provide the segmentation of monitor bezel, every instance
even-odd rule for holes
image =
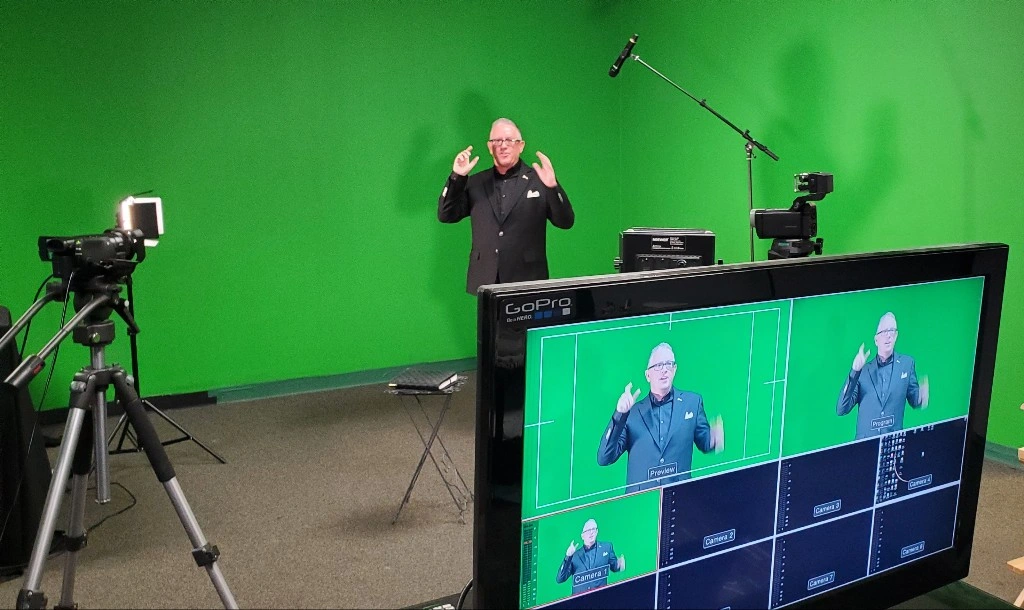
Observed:
[[[519,607],[520,582],[522,443],[522,397],[524,393],[525,325],[504,322],[499,308],[511,299],[570,298],[573,302],[570,323],[604,320],[743,303],[813,296],[975,277],[985,277],[961,485],[961,495],[952,548],[795,604],[790,607],[885,606],[896,604],[965,577],[968,572],[980,484],[1008,252],[1006,244],[988,243],[817,257],[483,286],[478,291],[478,353],[473,585],[474,607]]]

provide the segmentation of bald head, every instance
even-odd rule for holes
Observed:
[[[507,118],[502,117],[495,120],[492,124],[491,128],[493,129],[500,126],[509,127],[521,136],[521,133],[517,125],[511,120]]]

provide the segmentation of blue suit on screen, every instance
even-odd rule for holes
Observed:
[[[615,411],[601,439],[597,459],[599,465],[606,466],[616,462],[624,452],[628,453],[626,493],[649,489],[690,478],[693,446],[708,454],[713,448],[711,429],[704,410],[702,397],[697,393],[672,389],[671,415],[664,434],[659,434],[658,410],[664,407],[654,405],[651,393],[636,403],[626,414]]]
[[[861,371],[851,370],[840,394],[836,409],[837,415],[842,416],[851,412],[854,406],[858,404],[856,439],[865,438],[903,429],[904,410],[907,402],[914,408],[920,408],[923,403],[913,358],[903,354],[893,353],[890,360],[880,367],[877,357],[865,364]],[[883,374],[883,368],[889,366],[893,368]]]

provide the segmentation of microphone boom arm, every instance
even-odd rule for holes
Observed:
[[[742,130],[707,104],[705,99],[699,99],[694,96],[644,61],[639,56],[634,54],[631,57],[678,90],[707,110],[739,134],[751,144],[766,154],[775,161],[779,161],[779,157],[772,152],[768,147],[754,139],[750,134],[748,130]]]

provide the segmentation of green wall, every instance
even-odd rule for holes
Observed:
[[[1008,369],[1024,352],[1023,318],[1011,304],[1020,299],[1023,210],[1014,198],[1020,188],[1021,81],[1024,4],[1013,2],[728,2],[495,2],[3,2],[0,12],[0,303],[23,312],[49,268],[36,257],[36,236],[96,233],[113,225],[113,205],[124,195],[153,188],[164,198],[167,234],[135,274],[142,384],[148,395],[186,392],[472,356],[475,351],[475,300],[463,292],[470,226],[439,224],[435,201],[455,153],[470,144],[482,152],[491,119],[510,115],[523,128],[529,162],[538,148],[549,155],[577,210],[576,227],[548,233],[554,277],[611,272],[619,230],[629,226],[695,226],[716,231],[720,257],[731,263],[748,258],[744,140],[635,61],[610,80],[606,70],[631,32],[641,33],[635,53],[772,148],[782,160],[754,159],[754,206],[786,206],[792,199],[792,173],[819,170],[836,174],[836,191],[818,206],[827,254],[967,241],[1006,241],[1013,247],[990,428],[992,441],[1024,445],[1021,386]],[[83,347],[66,342],[44,405],[65,405],[70,376],[89,359]],[[33,328],[30,353],[56,329],[60,314],[53,305]],[[121,324],[107,359],[127,361],[127,341]]]
[[[819,229],[826,255],[976,241],[1000,241],[1011,246],[989,430],[991,441],[1015,447],[1024,445],[1024,385],[1014,365],[1024,359],[1024,317],[1018,304],[1024,296],[1024,210],[1018,196],[1024,189],[1024,123],[1019,107],[1024,95],[1024,3],[1012,1],[767,1],[707,1],[624,3],[621,7],[620,39],[635,31],[642,35],[633,52],[773,150],[781,159],[777,162],[760,153],[753,162],[754,207],[784,207],[793,203],[793,173],[824,170],[835,175],[835,191],[818,204]],[[636,62],[630,62],[613,85],[621,91],[623,198],[635,212],[624,219],[627,225],[688,226],[713,229],[717,234],[718,256],[730,263],[749,259],[747,173],[743,139],[700,106]],[[764,259],[771,242],[757,240],[756,258]]]
[[[113,225],[113,206],[125,194],[154,188],[164,199],[166,236],[134,274],[139,323],[140,373],[147,394],[175,393],[472,356],[475,352],[475,299],[464,292],[470,224],[444,225],[436,220],[436,203],[456,153],[471,144],[484,154],[491,120],[504,115],[518,120],[527,142],[527,161],[539,149],[548,155],[580,214],[572,232],[552,230],[550,249],[555,277],[611,271],[616,249],[617,133],[606,126],[617,95],[604,74],[618,36],[601,4],[520,3],[514,23],[504,3],[262,2],[2,3],[2,156],[0,260],[4,260],[0,302],[23,312],[49,268],[36,255],[37,235],[97,233]],[[66,342],[46,406],[66,405],[67,381],[89,358],[83,347]],[[35,325],[29,353],[55,330],[60,315]],[[125,362],[129,342],[122,336],[109,353]]]

